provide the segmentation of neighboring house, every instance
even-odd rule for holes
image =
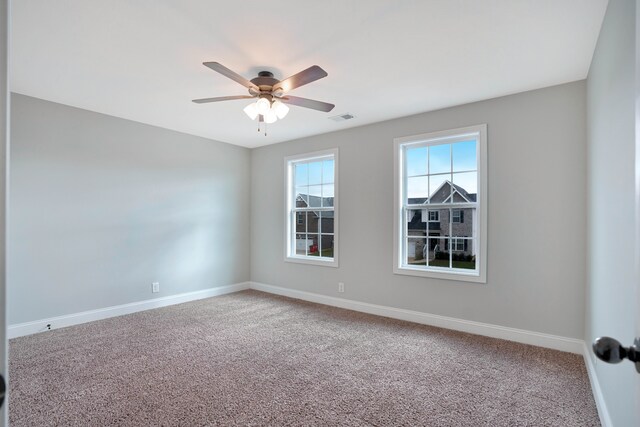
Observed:
[[[424,208],[408,210],[407,229],[409,240],[407,248],[407,256],[415,260],[420,260],[426,258],[428,253],[429,259],[433,259],[435,252],[451,252],[455,254],[474,255],[475,251],[473,247],[473,240],[467,240],[462,237],[474,237],[476,232],[476,213],[474,208],[456,208],[455,203],[474,203],[476,199],[476,194],[468,192],[463,188],[446,180],[433,194],[430,200],[426,198],[412,198],[408,200],[409,204],[427,206],[431,203],[452,203],[451,208],[444,208],[432,209]]]
[[[311,211],[297,212],[295,220],[296,232],[296,251],[304,251],[306,245],[309,254],[314,254],[321,250],[324,256],[333,256],[332,252],[334,240],[334,211]],[[322,197],[305,194],[296,194],[296,208],[309,208],[325,206],[333,206],[333,197]]]

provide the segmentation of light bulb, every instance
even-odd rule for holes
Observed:
[[[274,110],[272,109],[271,109],[264,115],[264,119],[265,123],[270,124],[276,122],[278,118]]]
[[[243,111],[248,115],[251,120],[255,120],[258,114],[256,103],[251,103],[245,107]]]
[[[289,107],[282,102],[278,100],[276,100],[273,104],[272,108],[275,112],[278,118],[282,119],[287,115],[289,111]]]
[[[270,109],[271,105],[269,100],[265,98],[261,98],[256,102],[256,106],[258,114],[262,115],[266,115],[267,113]]]

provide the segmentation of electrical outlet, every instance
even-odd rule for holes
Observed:
[[[343,282],[339,282],[338,285],[338,292],[340,293],[344,293],[345,291],[344,283]]]
[[[160,290],[160,286],[159,282],[153,282],[152,285],[152,292],[154,293],[158,293]]]

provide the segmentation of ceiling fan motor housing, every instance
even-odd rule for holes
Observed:
[[[279,82],[279,80],[275,79],[273,73],[266,71],[259,71],[258,76],[250,81],[260,88],[261,93],[270,92],[275,84]],[[253,95],[252,91],[249,92]]]

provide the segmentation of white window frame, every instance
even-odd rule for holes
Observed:
[[[452,223],[461,223],[462,213],[462,209],[452,209]],[[457,222],[455,213],[457,212],[458,213],[457,218]]]
[[[440,219],[439,210],[428,209],[428,221],[426,222],[440,222]],[[434,213],[435,213],[435,219],[431,219],[431,214]]]
[[[335,267],[339,267],[339,246],[338,242],[339,238],[339,171],[338,148],[285,157],[284,161],[285,173],[285,212],[284,261],[289,262],[322,266]],[[295,163],[325,160],[330,158],[334,159],[334,197],[333,210],[334,214],[333,253],[333,259],[318,257],[320,256],[297,255],[295,252],[295,225],[297,221],[293,216],[297,214],[293,209],[293,198],[295,190],[293,183],[294,167]],[[315,208],[312,210],[323,211],[331,211],[331,209],[323,208]]]
[[[394,227],[393,270],[395,274],[407,275],[468,282],[486,283],[487,259],[487,132],[487,124],[481,124],[472,126],[398,138],[394,138]],[[405,147],[412,145],[432,145],[469,140],[470,137],[476,137],[478,189],[476,199],[472,206],[476,208],[476,217],[478,229],[476,240],[476,270],[470,270],[450,268],[448,269],[424,266],[412,266],[404,264],[404,253],[406,249],[403,242],[404,226],[404,196],[406,189],[406,180],[403,175],[405,158],[404,157]],[[468,206],[457,204],[450,204],[449,208],[463,208]]]

